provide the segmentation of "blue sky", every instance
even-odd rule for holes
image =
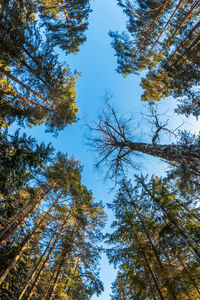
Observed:
[[[125,25],[126,19],[121,10],[117,5],[117,0],[93,0],[92,5],[93,11],[90,16],[89,21],[89,28],[87,32],[87,42],[81,47],[78,55],[72,55],[60,58],[68,63],[72,70],[76,69],[82,74],[77,83],[77,103],[80,109],[78,122],[62,131],[56,139],[50,134],[46,134],[42,128],[34,128],[26,130],[39,141],[51,142],[56,149],[62,152],[74,155],[84,166],[83,177],[83,182],[93,193],[94,197],[98,200],[102,200],[104,204],[112,201],[113,193],[111,192],[109,183],[104,183],[103,174],[94,170],[95,157],[95,153],[90,152],[84,137],[85,129],[85,119],[91,121],[96,119],[98,111],[104,103],[103,98],[106,92],[113,93],[113,103],[116,103],[119,110],[128,111],[134,114],[139,122],[143,119],[138,113],[145,110],[145,104],[140,101],[141,90],[139,77],[132,75],[126,78],[115,72],[116,64],[116,58],[113,50],[110,45],[111,40],[108,34],[109,30],[117,30],[121,31],[125,29]],[[111,284],[114,281],[116,272],[108,263],[107,258],[103,255],[101,263],[101,280],[103,281],[105,290],[100,297],[93,296],[91,300],[110,300]],[[162,175],[166,169],[166,165],[157,159],[146,157],[142,158],[143,166],[142,171],[145,173],[154,173],[158,175]],[[161,109],[169,114],[173,109],[175,102],[172,98],[162,102]],[[174,128],[182,122],[182,117],[171,117],[171,126]],[[197,128],[196,122],[192,119],[184,126]],[[112,221],[112,213],[108,212],[109,218],[105,230],[109,231],[109,226]],[[148,138],[142,135],[142,129],[140,135],[142,139]]]

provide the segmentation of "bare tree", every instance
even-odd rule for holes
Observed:
[[[171,133],[167,127],[167,122],[161,123],[156,115],[156,111],[152,109],[152,118],[155,130],[152,136],[152,143],[137,142],[133,130],[133,117],[129,118],[123,115],[118,116],[114,107],[110,104],[108,99],[103,110],[94,126],[89,125],[90,134],[88,138],[90,146],[98,153],[99,159],[96,165],[98,167],[103,164],[107,164],[108,168],[107,177],[112,177],[117,176],[120,172],[124,172],[124,168],[126,165],[130,165],[134,167],[138,167],[133,157],[140,153],[144,153],[156,157],[163,159],[176,165],[200,166],[200,143],[198,139],[195,140],[191,143],[182,142],[169,144],[161,144],[156,142],[158,142],[161,131],[165,131]]]

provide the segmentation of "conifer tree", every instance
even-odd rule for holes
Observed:
[[[199,216],[199,212],[195,211],[195,207],[189,207],[186,203],[182,207],[182,199],[177,200],[178,194],[175,186],[170,186],[157,177],[152,178],[149,182],[143,177],[136,177],[136,184],[134,188],[127,180],[122,180],[119,191],[113,203],[108,206],[114,210],[116,219],[113,224],[114,232],[107,235],[109,244],[114,246],[108,252],[109,260],[119,267],[117,278],[113,285],[113,292],[112,299],[130,299],[137,298],[144,299],[147,297],[151,299],[198,299],[200,294],[199,277],[199,258],[195,250],[199,248],[199,242],[198,223],[195,218]],[[193,240],[192,245],[189,240]]]
[[[176,112],[183,113],[187,115],[192,114],[197,118],[199,114],[199,67],[198,52],[199,54],[199,0],[193,1],[187,1],[187,6],[184,1],[146,1],[145,4],[141,1],[120,0],[118,3],[123,9],[124,13],[128,16],[127,32],[120,34],[117,32],[111,32],[112,44],[116,52],[118,65],[117,70],[125,76],[131,73],[136,73],[146,69],[148,70],[146,77],[142,79],[141,85],[144,90],[141,100],[148,101],[157,101],[169,96],[178,97],[181,103]]]

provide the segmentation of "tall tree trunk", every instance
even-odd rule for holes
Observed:
[[[190,146],[184,145],[156,145],[144,143],[135,143],[129,140],[126,140],[122,142],[116,142],[116,146],[123,148],[127,148],[132,151],[136,151],[140,152],[164,159],[171,162],[177,162],[183,164],[194,166],[196,167],[196,166],[200,165],[200,145],[188,145]]]
[[[45,261],[43,263],[42,267],[41,267],[37,276],[35,280],[27,297],[27,300],[30,300],[38,284],[46,266],[49,260],[56,245],[61,235],[63,230],[67,223],[69,219],[69,214],[68,216],[63,223],[63,224],[50,250],[47,256],[46,257]]]
[[[50,212],[53,208],[55,204],[58,200],[62,194],[62,192],[58,197],[56,201],[54,203],[46,213],[42,219],[34,229],[31,233],[28,238],[25,242],[24,244],[15,256],[11,261],[7,267],[3,272],[0,277],[0,286],[1,284],[7,276],[10,271],[14,266],[16,263],[20,258],[23,253],[26,249],[29,243],[38,231],[39,230],[41,225],[46,218],[46,217]]]
[[[162,66],[156,74],[157,77],[164,69],[166,72],[166,68],[167,64],[174,55],[179,51],[186,41],[190,40],[191,36],[195,30],[199,27],[200,23],[200,20],[191,30],[184,39],[183,39],[179,45],[174,51],[164,62]],[[176,61],[172,64],[171,68],[178,63],[176,62],[178,61]],[[161,79],[164,79],[167,75],[168,74],[164,74],[164,77]]]
[[[199,0],[197,0],[194,4],[190,9],[185,17],[179,25],[175,31],[165,44],[162,49],[161,51],[161,55],[165,48],[166,49],[169,45],[170,43],[173,39],[179,30],[182,26],[187,20],[193,11],[197,6],[199,2]]]
[[[68,26],[70,27],[69,21],[69,17],[66,9],[65,6],[64,0],[61,0],[61,3],[65,17],[66,21]]]
[[[200,289],[199,289],[197,284],[196,283],[194,279],[190,273],[187,267],[182,260],[178,254],[177,257],[182,266],[185,270],[187,274],[189,279],[197,291],[200,296]]]
[[[79,256],[76,261],[76,265],[73,273],[72,278],[74,278],[76,272],[78,267],[79,261]],[[67,293],[68,296],[70,296],[70,292],[72,284],[72,281],[68,288]]]
[[[137,177],[139,180],[139,181],[144,188],[150,196],[154,202],[156,202],[161,209],[167,217],[169,220],[181,234],[184,238],[185,240],[191,248],[195,254],[198,258],[199,260],[200,258],[200,253],[199,249],[194,246],[194,241],[192,240],[191,242],[191,239],[185,231],[180,228],[179,224],[178,224],[176,219],[174,219],[174,217],[168,213],[168,212],[161,203],[161,201],[155,197],[154,196],[150,190],[149,190],[144,182]]]
[[[0,243],[0,249],[12,236],[25,222],[28,218],[28,217],[32,215],[33,213],[41,203],[47,196],[55,186],[57,183],[56,181],[51,187],[41,198],[25,215],[19,222],[7,235],[3,237]],[[21,214],[23,214],[26,207],[25,208],[25,209],[20,212],[19,211],[18,217],[21,217]]]
[[[159,284],[149,263],[144,249],[141,242],[140,242],[137,234],[135,230],[134,224],[130,218],[131,217],[126,217],[130,219],[130,221],[132,228],[133,233],[135,237],[136,241],[140,247],[140,249],[144,258],[147,268],[148,269],[150,273],[156,288],[156,290],[157,290],[160,297],[160,299],[164,300],[164,296],[163,296],[159,286]],[[121,201],[125,209],[126,213],[127,216],[128,214],[128,210],[126,205],[123,200]]]
[[[141,48],[145,41],[148,35],[150,34],[151,30],[156,22],[161,16],[167,4],[168,0],[164,0],[164,2],[161,8],[159,13],[158,14],[152,22],[149,27],[145,34],[144,38],[143,39],[139,45],[137,50],[134,55],[135,58],[139,52],[140,52]]]
[[[178,9],[185,0],[180,0],[174,11],[170,17],[167,23],[166,24],[158,37],[151,48],[147,56],[150,56],[152,51],[159,40],[161,38],[167,27],[176,13]]]
[[[0,71],[8,77],[15,81],[17,83],[28,91],[35,95],[47,103],[55,108],[56,108],[55,104],[54,104],[46,98],[42,96],[38,93],[36,92],[25,84],[19,80],[8,71],[7,71],[2,67],[0,67]]]
[[[55,291],[57,287],[61,271],[62,271],[63,265],[65,261],[66,254],[65,252],[62,256],[62,258],[61,258],[59,266],[57,271],[56,276],[53,283],[52,288],[52,289],[48,298],[48,300],[52,300],[54,296]]]
[[[30,207],[32,203],[29,203],[21,209],[15,216],[11,221],[4,229],[0,231],[0,238],[13,226],[15,222],[19,221],[22,216],[27,212],[28,208],[30,208]],[[49,184],[45,187],[48,188],[50,184],[51,183],[47,183]]]
[[[28,102],[26,103],[32,104],[36,106],[38,106],[46,110],[50,111],[51,110],[47,107],[46,107],[39,103],[33,101],[18,94],[18,93],[10,91],[1,87],[0,88],[0,92],[1,90],[4,94],[13,96],[14,97],[18,99],[23,101],[24,102]]]
[[[57,231],[59,225],[58,224],[47,246],[45,250],[40,258],[40,259],[35,268],[28,281],[24,287],[19,297],[18,296],[18,300],[21,300],[27,289],[34,277],[37,271],[40,264],[43,260],[47,252],[48,251],[53,240]]]
[[[45,292],[44,296],[42,296],[42,300],[45,300],[48,294],[50,288],[55,275],[57,272],[56,271],[56,267],[54,271],[54,269],[52,270],[52,274],[50,278],[49,283]]]
[[[170,245],[171,249],[173,252],[174,257],[176,257],[180,263],[181,265],[185,270],[187,274],[189,279],[197,291],[200,296],[200,290],[199,292],[198,286],[197,286],[195,281],[191,275],[187,267],[183,262],[179,255],[177,255],[176,250],[172,247],[174,246]],[[162,243],[160,243],[162,249],[164,253],[167,258],[170,265],[171,265],[171,262],[165,248],[165,245]]]
[[[134,200],[133,200],[126,184],[124,182],[124,186],[126,190],[128,196],[130,200],[141,223],[144,230],[146,236],[150,244],[155,256],[159,266],[160,266],[161,273],[166,277],[168,275],[162,263],[156,248],[154,244],[144,223],[143,218],[139,211],[139,210],[136,205]],[[168,285],[167,284],[167,288],[171,299],[175,300],[177,299],[176,294],[172,287]]]
[[[152,270],[147,258],[145,251],[142,246],[142,245],[139,240],[137,235],[134,230],[134,234],[137,242],[140,246],[141,251],[145,261],[147,267],[150,273],[156,288],[160,297],[160,299],[164,300],[164,296],[163,296],[158,283],[156,278]]]

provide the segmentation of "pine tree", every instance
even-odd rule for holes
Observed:
[[[75,88],[77,73],[72,73],[68,66],[60,64],[49,39],[45,39],[41,33],[40,21],[37,21],[37,7],[35,2],[30,4],[29,2],[20,5],[15,1],[10,0],[9,3],[3,3],[1,11],[0,34],[2,36],[0,66],[0,89],[1,113],[1,123],[6,121],[12,124],[13,120],[26,121],[29,126],[33,125],[37,125],[45,123],[50,131],[55,132],[62,129],[67,125],[71,124],[76,120],[77,108],[75,102],[76,95]],[[16,20],[14,15],[18,15]],[[15,43],[18,47],[14,47]]]
[[[35,260],[35,265],[29,273],[28,271],[28,277],[21,282],[20,293],[15,290],[15,285],[13,281],[12,293],[20,299],[31,299],[34,294],[39,292],[40,288],[44,291],[44,295],[51,297],[56,291],[62,294],[59,285],[62,285],[66,280],[66,276],[61,278],[62,271],[65,266],[66,269],[63,274],[68,273],[68,259],[64,266],[63,259],[69,257],[69,261],[73,264],[75,252],[79,256],[80,262],[80,273],[74,283],[77,289],[75,293],[74,288],[64,287],[69,289],[68,294],[83,293],[87,300],[95,293],[99,294],[103,289],[102,284],[98,278],[98,268],[95,273],[93,269],[99,257],[99,249],[96,244],[101,238],[100,229],[104,221],[104,215],[102,205],[94,202],[92,195],[81,183],[81,168],[78,162],[73,159],[69,161],[64,155],[58,154],[57,161],[46,167],[44,171],[40,173],[40,187],[46,187],[44,191],[38,194],[39,198],[33,202],[21,209],[4,231],[1,242],[5,253],[4,257],[6,264],[2,265],[0,276],[0,281],[2,284],[1,292],[3,292],[11,275],[12,278],[13,268],[18,268],[24,256],[32,245],[35,239],[40,241],[39,254]],[[55,282],[55,286],[50,285],[46,294],[46,281],[49,274],[52,274],[52,283]],[[61,247],[62,243],[68,244],[70,249],[66,248]],[[52,269],[52,260],[55,261],[55,268]],[[85,263],[84,273],[81,269]],[[22,237],[22,232],[25,232],[24,239]],[[81,284],[78,289],[77,283]],[[10,252],[10,256],[5,254]],[[60,268],[56,269],[59,264]]]
[[[180,98],[181,104],[180,109],[176,110],[179,113],[192,114],[198,118],[199,112],[199,107],[198,92],[199,84],[198,80],[199,76],[199,62],[198,58],[199,52],[199,23],[198,19],[199,11],[199,0],[193,1],[187,1],[187,6],[183,0],[158,2],[150,1],[145,2],[141,1],[120,0],[118,3],[123,9],[124,13],[128,16],[127,32],[120,34],[117,32],[111,32],[110,35],[113,39],[112,44],[116,52],[117,60],[118,64],[117,71],[125,76],[131,73],[135,73],[147,69],[148,71],[146,75],[142,80],[141,85],[144,90],[141,100],[148,101],[157,101],[162,99],[171,95]]]
[[[199,212],[192,211],[186,203],[182,206],[182,199],[177,200],[178,193],[175,186],[170,186],[165,183],[158,177],[152,178],[149,182],[143,177],[136,177],[136,184],[134,188],[127,180],[122,180],[119,191],[114,201],[109,207],[114,210],[116,219],[113,223],[114,232],[107,235],[108,243],[113,246],[108,252],[108,256],[111,262],[120,267],[118,273],[116,280],[113,284],[113,292],[112,299],[131,299],[136,298],[143,299],[147,297],[151,299],[199,299],[200,291],[198,282],[199,270],[199,257],[195,251],[198,247],[199,242],[198,223],[194,218],[199,216]],[[190,241],[193,240],[192,248]]]

